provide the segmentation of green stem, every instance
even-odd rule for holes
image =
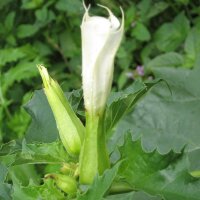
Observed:
[[[104,171],[106,169],[110,167],[109,157],[107,152],[104,128],[104,122],[103,115],[101,116],[95,115],[90,115],[86,112],[86,133],[80,157],[80,182],[83,184],[91,184],[96,174],[98,173],[101,175]]]

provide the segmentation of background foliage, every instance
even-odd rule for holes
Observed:
[[[162,84],[157,86],[136,106],[135,111],[123,120],[116,130],[116,137],[110,140],[110,144],[123,140],[121,132],[125,133],[130,130],[134,130],[132,137],[136,140],[141,137],[142,148],[147,152],[151,152],[156,149],[160,154],[166,154],[172,149],[179,154],[184,146],[189,153],[189,159],[194,161],[194,155],[199,155],[200,139],[198,132],[199,128],[199,95],[200,39],[200,0],[194,0],[116,0],[104,0],[92,1],[86,0],[86,4],[91,3],[93,7],[91,13],[96,14],[107,15],[95,4],[99,3],[108,6],[118,17],[122,16],[118,6],[122,6],[125,13],[125,35],[121,46],[117,54],[113,87],[114,91],[123,89],[137,80],[147,80],[155,78],[163,78],[168,82],[172,91],[172,98],[167,87]],[[6,170],[5,165],[11,166],[15,162],[15,157],[22,154],[12,154],[19,149],[23,149],[23,154],[27,156],[27,160],[18,160],[19,163],[31,163],[32,158],[44,163],[49,159],[53,162],[58,162],[56,152],[57,145],[55,141],[56,137],[53,133],[49,135],[42,134],[42,128],[35,137],[29,133],[36,130],[33,124],[28,128],[31,122],[31,116],[37,115],[44,119],[37,109],[30,109],[30,105],[33,101],[29,102],[34,90],[41,88],[41,80],[35,64],[43,63],[49,69],[50,73],[62,86],[65,91],[81,88],[81,49],[80,26],[84,9],[80,0],[15,0],[0,0],[0,131],[0,143],[3,144],[14,139],[22,139],[27,132],[27,141],[38,140],[44,141],[48,138],[54,151],[53,155],[44,151],[45,147],[41,147],[36,151],[34,146],[27,146],[25,140],[22,147],[17,143],[8,143],[9,148],[5,145],[1,149],[9,149],[10,160],[5,159],[0,169],[0,196],[6,196],[10,186],[2,182],[5,178]],[[36,185],[40,183],[40,172],[48,172],[52,170],[47,167],[41,166],[36,169],[32,166],[24,164],[11,169],[10,180],[15,183],[14,191],[14,199],[26,198],[27,192],[35,191],[34,199],[39,198]],[[64,194],[58,193],[51,181],[46,181],[40,193],[46,197],[53,195],[45,191],[50,187],[57,199],[62,199]],[[143,193],[129,193],[126,198],[155,199],[147,195]],[[33,97],[35,105],[42,105],[38,99],[45,101],[41,91],[37,91]],[[78,91],[71,98],[75,109],[79,106],[80,99]],[[198,169],[199,165],[196,161],[194,166],[189,168]],[[144,66],[144,73],[139,71],[139,66]],[[117,152],[112,154],[113,163],[116,158]],[[24,179],[20,184],[18,178],[23,175]],[[111,151],[117,147],[110,145]],[[25,188],[26,184],[30,185],[29,190]],[[51,123],[52,117],[45,122]],[[20,185],[24,186],[23,190],[19,190]],[[116,198],[111,196],[107,199]],[[79,108],[79,115],[82,115]]]
[[[0,140],[5,142],[11,139],[20,138],[24,135],[30,122],[30,118],[21,106],[30,99],[33,90],[41,88],[41,82],[35,64],[42,63],[49,67],[52,76],[62,84],[63,88],[67,91],[81,87],[81,55],[80,24],[84,10],[81,1],[77,0],[52,0],[48,1],[40,0],[21,0],[16,1],[8,0],[2,0],[0,3],[1,14],[0,33],[1,37],[0,42],[0,106],[0,123],[1,125]],[[94,5],[98,3],[103,4],[111,8],[116,15],[121,16],[119,5],[123,7],[125,14],[125,36],[121,47],[117,55],[115,71],[115,77],[114,85],[116,89],[122,89],[139,76],[135,70],[137,66],[145,66],[145,79],[150,73],[151,67],[159,66],[170,67],[178,67],[191,68],[199,63],[200,40],[199,37],[200,32],[199,1],[179,0],[158,1],[154,0],[132,1],[128,0],[124,1],[109,1],[102,0],[98,1],[85,1]],[[92,14],[107,14],[96,6],[92,8]]]

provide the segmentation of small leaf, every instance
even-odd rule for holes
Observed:
[[[150,68],[159,67],[181,67],[183,65],[184,61],[182,55],[175,52],[171,52],[167,53],[164,53],[166,54],[159,55],[153,59],[149,62],[147,63],[146,67],[152,69]]]
[[[22,4],[21,8],[24,9],[34,9],[40,7],[44,1],[45,0],[36,0],[38,1],[30,0],[32,1],[28,0],[23,0],[22,3]]]
[[[11,62],[16,61],[21,58],[25,57],[25,55],[23,51],[22,52],[22,48],[18,47],[20,48],[15,48],[1,49],[0,52],[0,67],[5,65],[7,63]]]
[[[12,86],[15,82],[19,82],[23,80],[29,79],[33,77],[36,77],[38,74],[36,67],[34,67],[36,63],[40,62],[38,58],[37,58],[34,60],[29,62],[27,61],[23,61],[19,62],[16,66],[7,71],[4,75],[2,79],[2,90],[6,92],[10,86]]]
[[[188,35],[187,39],[186,37],[185,46],[185,51],[187,55],[186,55],[188,59],[189,59],[191,63],[190,66],[193,67],[195,63],[195,62],[198,58],[200,53],[200,39],[199,34],[200,36],[200,30],[197,28],[193,28]]]
[[[58,10],[62,11],[66,11],[69,15],[77,15],[78,12],[79,14],[82,7],[82,5],[81,1],[77,0],[73,0],[73,2],[69,0],[59,0],[56,4],[56,6],[55,6]]]
[[[157,15],[161,13],[166,10],[169,6],[170,5],[166,2],[162,1],[160,2],[155,2],[153,6],[151,6],[150,10],[147,14],[147,16],[149,19],[156,16]]]
[[[132,31],[131,35],[140,41],[149,41],[151,37],[150,33],[146,26],[143,24],[139,22],[138,21]]]
[[[20,25],[17,29],[17,36],[20,38],[24,38],[32,36],[39,30],[39,26],[30,24],[24,24]]]
[[[7,30],[7,31],[11,31],[13,27],[15,17],[16,13],[14,12],[10,12],[6,18],[5,21],[5,26]]]
[[[159,28],[155,33],[154,38],[157,48],[161,51],[167,52],[176,50],[178,46],[180,46],[186,37],[190,28],[188,18],[187,20],[186,16],[182,13],[176,17],[172,23],[166,23],[159,27]]]

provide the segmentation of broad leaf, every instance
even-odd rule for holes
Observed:
[[[161,198],[159,197],[152,196],[147,194],[143,192],[131,192],[129,193],[119,194],[107,196],[105,199],[106,200],[161,200]]]
[[[126,89],[126,90],[119,92],[112,93],[108,100],[106,114],[105,120],[106,126],[105,124],[106,130],[106,132],[110,132],[124,115],[128,113],[133,108],[140,98],[144,96],[153,86],[162,81],[163,80],[159,79],[144,84],[143,82],[137,81]]]
[[[150,153],[146,153],[142,148],[140,140],[133,142],[129,134],[125,139],[125,143],[120,149],[121,155],[121,159],[124,159],[124,161],[120,167],[119,172],[120,177],[125,178],[128,183],[135,189],[143,190],[151,194],[156,195],[162,195],[165,200],[200,200],[200,179],[195,178],[191,176],[188,172],[189,165],[188,161],[188,157],[187,153],[175,153],[172,151],[167,154],[163,155],[159,154],[156,150]]]
[[[28,142],[38,141],[39,142],[50,142],[55,141],[58,137],[58,133],[54,117],[45,95],[44,94],[42,90],[38,91],[35,91],[34,95],[32,98],[25,106],[26,111],[30,114],[32,118],[32,122],[26,134],[26,138]]]
[[[172,68],[165,68],[153,68],[153,71],[156,77],[162,78],[167,81],[172,92],[172,96],[167,88],[162,83],[155,86],[149,94],[137,104],[134,111],[127,116],[118,126],[117,132],[120,139],[121,129],[122,131],[131,130],[134,138],[141,137],[143,148],[147,151],[152,151],[156,148],[161,153],[167,153],[172,149],[177,152],[180,152],[182,148],[186,145],[186,150],[191,151],[200,147],[200,133],[199,135],[200,125],[199,121],[200,117],[200,88],[199,90],[200,81],[199,77],[200,69],[196,68],[193,70],[184,69],[180,68],[176,69]]]
[[[48,102],[44,93],[42,90],[37,90],[39,91],[35,91],[34,95],[32,98],[25,106],[26,111],[30,114],[32,118],[32,122],[26,134],[26,139],[28,143],[36,141],[41,142],[52,142],[58,139],[58,131],[57,129],[55,120],[52,112]],[[69,93],[66,93],[66,95],[75,112],[78,112],[79,105],[81,105],[82,94],[82,90],[75,90]]]

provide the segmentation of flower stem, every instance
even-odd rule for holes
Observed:
[[[91,184],[96,174],[98,173],[101,175],[104,171],[106,169],[110,167],[109,157],[107,152],[104,128],[104,122],[103,115],[99,116],[100,115],[91,115],[87,113],[86,114],[86,133],[80,157],[80,182],[83,184]]]

